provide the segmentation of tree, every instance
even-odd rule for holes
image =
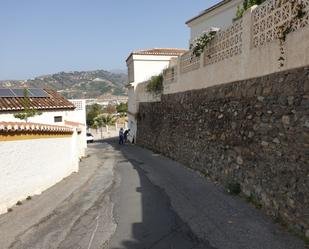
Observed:
[[[97,125],[99,125],[99,127],[113,125],[115,124],[116,120],[114,116],[109,114],[102,114],[98,116],[94,119],[94,120]]]
[[[120,104],[116,106],[117,112],[120,113],[126,113],[128,110],[128,103],[120,103]]]
[[[94,121],[92,127],[93,128],[97,129],[100,128],[101,134],[101,138],[103,138],[102,133],[102,128],[103,126],[106,127],[110,125],[114,125],[116,121],[115,117],[109,114],[101,114],[94,118]]]
[[[87,125],[87,126],[92,127],[93,127],[94,123],[94,119],[102,113],[102,106],[98,104],[94,104],[92,105],[91,105],[87,111],[86,119]]]
[[[23,107],[23,111],[20,113],[14,114],[14,117],[18,119],[24,120],[27,122],[28,122],[28,118],[33,117],[37,115],[41,115],[42,113],[35,109],[36,108],[31,107],[29,95],[28,89],[25,88],[24,91],[24,96],[22,102]]]
[[[105,109],[104,111],[109,114],[113,114],[117,112],[115,111],[117,111],[115,106],[110,104],[108,104],[108,105]]]

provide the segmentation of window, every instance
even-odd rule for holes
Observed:
[[[62,122],[62,116],[56,116],[55,115],[54,120],[55,123]]]

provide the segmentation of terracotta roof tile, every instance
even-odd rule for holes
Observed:
[[[33,123],[19,122],[0,122],[0,132],[14,132],[23,131],[42,132],[62,133],[72,133],[73,129],[69,127],[65,126],[52,125],[46,124]]]
[[[29,97],[30,101],[30,107],[34,108],[38,110],[50,110],[59,109],[66,110],[71,109],[71,110],[75,109],[75,106],[69,101],[55,91],[50,89],[44,89],[44,90],[48,95],[48,97]],[[19,111],[24,109],[23,104],[23,97],[0,97],[0,111]]]

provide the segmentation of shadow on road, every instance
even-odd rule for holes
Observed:
[[[193,235],[189,228],[177,215],[171,208],[169,198],[162,189],[153,185],[148,179],[146,174],[141,167],[145,162],[141,162],[135,159],[130,152],[130,144],[123,145],[119,145],[117,139],[110,139],[99,142],[106,142],[121,153],[119,164],[117,166],[119,171],[123,170],[121,176],[121,183],[119,196],[123,199],[119,201],[120,205],[135,202],[132,200],[122,201],[130,196],[130,187],[133,187],[127,178],[131,177],[125,173],[129,169],[121,169],[121,167],[126,167],[131,166],[137,173],[139,180],[139,186],[134,186],[133,190],[139,195],[141,199],[137,206],[132,205],[127,207],[127,213],[120,212],[119,219],[130,220],[130,209],[140,209],[142,222],[134,222],[134,217],[132,218],[131,231],[123,231],[129,236],[124,236],[122,231],[118,231],[119,226],[108,248],[111,249],[190,249],[196,248],[211,249],[209,245],[201,242]],[[121,188],[124,193],[121,196]]]

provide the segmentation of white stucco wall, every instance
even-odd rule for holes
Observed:
[[[189,23],[188,24],[188,25],[190,29],[190,41],[194,40],[197,37],[204,31],[208,30],[212,27],[223,29],[231,25],[233,21],[233,20],[236,16],[237,8],[237,6],[242,6],[243,0],[232,0],[232,1],[208,13],[196,19]]]
[[[74,104],[74,106],[77,108],[73,111],[67,113],[66,120],[69,121],[78,123],[82,124],[78,127],[81,129],[81,133],[78,138],[78,142],[80,146],[80,154],[81,156],[85,156],[85,151],[87,147],[87,143],[86,136],[87,132],[86,117],[86,100],[82,99],[70,99],[69,101]]]
[[[252,39],[251,12],[254,8],[246,12],[243,18],[242,54],[225,59],[216,63],[204,66],[204,56],[201,54],[201,65],[199,69],[184,73],[180,73],[180,60],[178,60],[177,67],[177,80],[170,84],[164,84],[164,94],[168,94],[203,88],[221,84],[263,76],[277,72],[291,69],[309,65],[309,26],[298,30],[287,35],[286,41],[284,45],[285,53],[285,57],[284,66],[280,68],[278,60],[281,57],[280,50],[279,40],[274,40],[256,48],[252,47]]]
[[[41,115],[37,115],[28,119],[28,122],[38,123],[43,124],[62,125],[64,125],[64,120],[68,120],[69,114],[75,111],[68,110],[66,111],[42,111],[42,113]],[[23,122],[22,120],[14,118],[14,113],[6,113],[2,112],[1,114],[0,112],[0,122]],[[54,117],[57,116],[62,116],[62,122],[54,122]]]
[[[157,75],[161,73],[163,69],[167,68],[172,57],[173,56],[156,56],[146,55],[148,56],[142,55],[133,55],[134,67],[134,84],[136,84],[149,80],[152,76]]]
[[[0,213],[6,212],[8,208],[15,204],[19,200],[23,200],[28,196],[38,194],[60,181],[65,177],[69,176],[73,172],[77,172],[79,160],[78,136],[76,132],[72,136],[57,138],[47,138],[26,140],[10,141],[0,141]]]
[[[136,114],[138,111],[137,105],[138,101],[136,94],[137,87],[139,84],[149,80],[152,76],[159,75],[163,70],[169,66],[171,60],[177,59],[177,56],[172,56],[150,55],[135,55],[133,54],[131,58],[126,62],[129,69],[131,66],[135,70],[129,70],[129,79],[134,79],[128,88],[128,111],[133,114]],[[130,71],[134,73],[134,76],[130,75]]]
[[[144,100],[150,100],[155,101],[151,95],[145,92],[145,84],[144,82],[149,80],[153,76],[160,74],[163,70],[169,66],[171,60],[175,60],[179,56],[154,55],[137,55],[133,54],[127,62],[129,83],[132,83],[128,87],[128,125],[131,131],[130,133],[136,138],[136,133],[137,121],[135,116],[138,112],[138,103]],[[140,86],[141,82],[144,85]]]

